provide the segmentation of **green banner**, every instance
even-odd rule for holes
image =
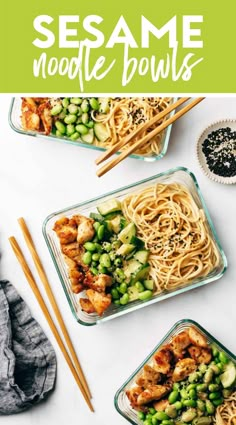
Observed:
[[[0,93],[118,93],[122,94],[141,93],[236,93],[236,88],[234,47],[236,40],[236,27],[235,23],[236,9],[235,0],[226,0],[222,3],[203,0],[170,0],[166,1],[152,0],[147,1],[141,0],[130,1],[120,0],[116,2],[105,0],[76,1],[48,0],[35,1],[23,0],[19,2],[4,4],[4,12],[1,21],[1,46],[2,58],[0,70]]]

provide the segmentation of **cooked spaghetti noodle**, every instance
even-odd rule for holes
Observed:
[[[183,285],[191,282],[195,279],[208,275],[216,266],[219,262],[219,256],[216,246],[209,233],[206,222],[204,212],[198,208],[194,200],[188,190],[183,186],[176,183],[170,184],[159,184],[145,188],[140,192],[128,196],[123,200],[122,209],[125,216],[136,224],[139,237],[145,241],[146,248],[150,250],[149,262],[151,265],[150,276],[155,281],[156,287],[156,293],[160,293],[166,290],[171,290]]]
[[[218,425],[236,425],[236,392],[235,392],[231,394],[231,396],[224,400],[223,404],[217,407],[215,418],[215,423]]]
[[[109,138],[104,142],[95,141],[95,145],[109,148],[117,143],[124,137],[133,132],[136,128],[156,115],[169,106],[171,102],[172,98],[144,98],[133,97],[131,98],[117,98],[111,99],[110,111],[107,115],[94,113],[93,119],[96,121],[101,122],[105,125],[109,134]],[[142,155],[148,155],[159,154],[161,150],[161,143],[163,135],[162,131],[137,151],[135,153]],[[145,136],[149,132],[153,130],[156,126],[161,124],[167,117],[162,118],[156,125],[140,133],[137,137],[132,140],[131,144],[133,144],[136,140]],[[126,149],[131,145],[129,143],[122,149]]]

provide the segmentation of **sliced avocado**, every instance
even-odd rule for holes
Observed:
[[[110,219],[110,223],[114,233],[118,234],[120,230],[120,225],[121,217],[122,216],[118,215],[115,217],[111,220]]]
[[[117,250],[116,254],[121,256],[125,256],[130,253],[135,249],[135,246],[131,244],[122,244],[118,250]]]
[[[136,232],[136,227],[134,223],[130,223],[119,233],[118,238],[123,243],[130,243],[133,236],[135,236]]]
[[[236,369],[234,364],[231,360],[229,363],[225,365],[224,371],[223,374],[220,375],[220,379],[222,384],[224,388],[229,388],[234,382],[236,378]]]
[[[133,236],[131,240],[131,243],[135,245],[137,248],[137,249],[141,250],[143,249],[145,245],[143,241],[139,238],[135,236]]]
[[[91,127],[91,129],[89,129],[88,133],[83,135],[81,135],[81,140],[86,143],[91,144],[93,143],[94,139],[94,131]]]
[[[149,264],[145,264],[140,266],[142,267],[136,272],[133,274],[132,273],[131,285],[132,285],[138,281],[143,281],[148,275],[150,268]]]
[[[150,279],[151,280],[144,280],[144,281],[143,283],[145,288],[149,290],[153,291],[154,287],[154,281]]]
[[[139,294],[138,289],[134,286],[130,286],[127,291],[129,296],[129,302],[135,301],[135,300],[139,299]]]
[[[140,250],[142,251],[138,251],[134,254],[134,258],[140,262],[142,264],[146,264],[148,260],[149,255],[149,251],[145,250]]]
[[[91,212],[90,214],[90,218],[94,219],[96,221],[100,222],[104,221],[104,217],[101,215],[100,214]]]
[[[124,268],[124,272],[126,277],[129,278],[135,274],[140,270],[141,270],[142,266],[137,260],[133,259],[132,259],[128,261]]]
[[[115,199],[111,199],[101,204],[97,207],[99,213],[103,216],[104,216],[110,213],[121,210],[121,204],[119,200]]]

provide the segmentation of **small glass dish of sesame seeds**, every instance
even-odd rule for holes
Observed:
[[[204,173],[211,179],[217,182],[225,184],[236,184],[236,120],[230,119],[225,119],[213,123],[204,130],[200,136],[197,143],[197,155],[199,163]]]

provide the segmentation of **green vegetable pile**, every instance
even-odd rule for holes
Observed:
[[[84,98],[74,97],[72,98],[65,98],[53,99],[52,104],[51,115],[54,119],[52,133],[59,137],[67,137],[74,141],[78,140],[90,144],[94,143],[95,139],[103,143],[109,136],[106,127],[100,122],[98,122],[94,119],[97,114],[100,116],[107,114],[110,109],[110,98]]]
[[[117,305],[125,305],[130,302],[137,300],[145,301],[152,297],[154,288],[154,282],[148,278],[150,267],[148,261],[149,251],[145,249],[143,241],[136,236],[136,228],[134,223],[128,222],[122,214],[120,200],[113,199],[99,205],[98,209],[98,213],[91,213],[90,217],[94,219],[94,228],[96,233],[93,240],[84,244],[85,252],[83,256],[83,260],[84,264],[88,265],[91,272],[95,275],[101,274],[111,275],[113,283],[111,287],[107,288],[107,293],[111,293],[112,301]]]
[[[211,347],[214,360],[208,366],[204,364],[199,365],[198,370],[190,374],[188,378],[182,381],[173,384],[172,391],[169,395],[168,400],[169,404],[164,411],[156,411],[153,407],[149,408],[148,413],[138,412],[138,418],[143,421],[144,425],[182,425],[190,423],[194,425],[210,425],[212,421],[216,408],[224,402],[224,398],[228,398],[235,389],[236,377],[236,371],[235,364],[227,358],[224,352],[220,351],[213,345]]]

